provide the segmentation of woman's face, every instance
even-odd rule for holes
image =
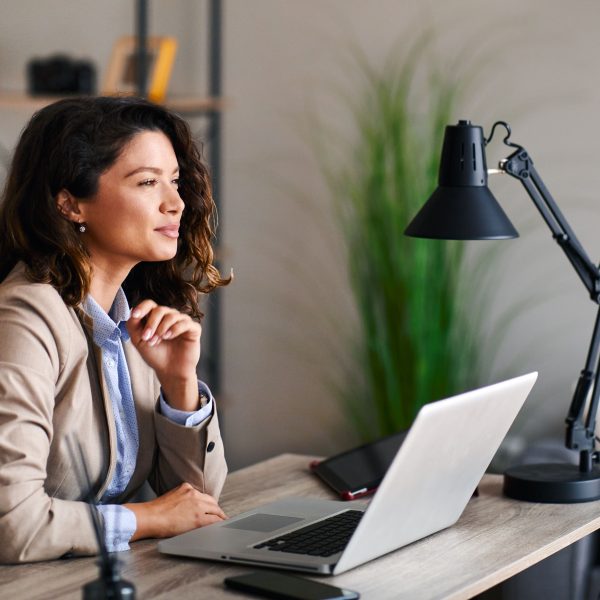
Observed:
[[[184,204],[178,193],[179,166],[171,142],[163,132],[147,131],[135,135],[125,147],[116,162],[100,176],[97,194],[78,203],[81,220],[86,224],[86,232],[81,235],[85,245],[90,254],[93,266],[111,269],[130,269],[138,263],[144,261],[164,261],[173,258],[177,252],[178,230]]]

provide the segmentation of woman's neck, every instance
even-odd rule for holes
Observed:
[[[102,308],[108,314],[112,306],[118,290],[129,272],[129,269],[125,270],[105,268],[96,264],[92,264],[92,274],[89,293],[92,297]]]

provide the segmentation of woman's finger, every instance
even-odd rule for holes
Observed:
[[[218,516],[222,519],[224,520],[228,518],[227,516],[221,508],[215,501],[214,504],[209,505],[205,507],[205,510],[206,514],[212,514]]]
[[[130,320],[139,321],[145,317],[151,310],[157,306],[157,303],[149,299],[147,299],[142,301],[135,306],[131,312]]]
[[[173,311],[165,313],[160,321],[155,328],[153,334],[154,335],[162,338],[169,329],[176,323],[186,318],[186,315],[182,314],[177,311],[173,310]]]
[[[227,515],[223,511],[214,497],[208,494],[204,493],[200,491],[194,486],[191,484],[194,489],[194,493],[198,495],[199,502],[205,505],[205,510],[206,514],[213,514],[220,517],[222,519],[228,519]]]
[[[150,340],[155,336],[158,328],[163,319],[168,315],[174,314],[175,315],[180,314],[174,309],[162,306],[156,306],[147,314],[142,333],[141,338],[142,341],[146,342]]]
[[[201,526],[205,526],[223,521],[224,519],[216,515],[206,513],[200,520],[201,522]]]
[[[162,334],[162,338],[166,340],[170,339],[174,339],[185,333],[189,333],[200,340],[202,329],[199,324],[188,317],[187,319],[178,320]]]

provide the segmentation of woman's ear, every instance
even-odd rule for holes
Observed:
[[[82,222],[82,216],[77,199],[68,191],[64,189],[57,194],[56,203],[57,208],[61,215],[70,221],[79,223]]]

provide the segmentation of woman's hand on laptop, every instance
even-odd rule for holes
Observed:
[[[124,504],[124,506],[133,511],[136,517],[137,528],[130,541],[148,538],[162,538],[175,536],[197,528],[227,519],[227,517],[213,497],[200,491],[189,483],[185,483],[149,502]]]

